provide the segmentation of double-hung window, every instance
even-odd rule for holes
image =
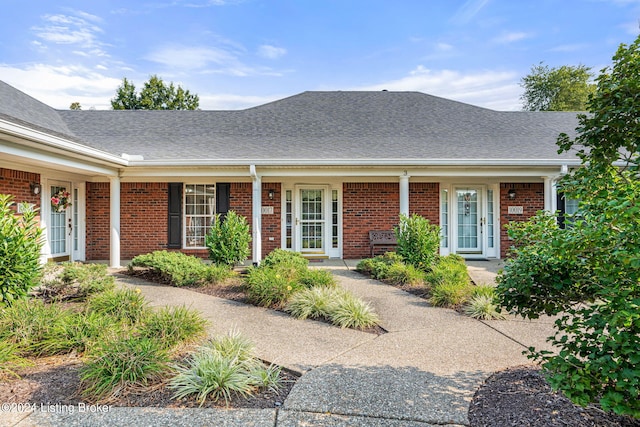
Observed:
[[[216,206],[216,186],[212,184],[184,184],[184,230],[185,242],[184,246],[187,248],[200,248],[205,247],[205,238],[211,226],[215,220]]]

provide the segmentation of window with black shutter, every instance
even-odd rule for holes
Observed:
[[[182,247],[182,206],[183,200],[182,195],[183,183],[169,183],[168,194],[168,242],[167,247],[169,248],[178,249]]]

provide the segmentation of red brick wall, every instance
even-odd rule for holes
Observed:
[[[282,192],[280,183],[262,183],[262,206],[268,207],[269,206],[273,207],[273,214],[266,214],[262,215],[262,257],[264,257],[269,253],[275,249],[281,247],[281,219],[282,207],[281,200]],[[274,190],[274,197],[272,201],[268,197],[269,190]],[[268,239],[273,238],[273,240]]]
[[[410,214],[414,213],[424,217],[434,224],[438,225],[440,218],[440,206],[439,183],[413,183],[409,182],[409,208]]]
[[[168,183],[121,183],[121,199],[120,203],[121,213],[120,219],[121,255],[122,259],[130,259],[137,255],[165,249],[167,248],[168,232]]]
[[[544,209],[544,183],[500,183],[500,219],[502,228],[500,232],[501,246],[501,256],[505,257],[509,255],[509,248],[511,244],[504,226],[510,222],[515,221],[521,222],[527,220],[539,211]],[[523,215],[508,214],[508,206],[523,206]],[[513,188],[516,192],[516,198],[512,200],[508,198],[508,191]]]
[[[34,204],[37,208],[40,208],[40,195],[32,195],[30,183],[40,183],[40,176],[39,174],[10,169],[0,168],[0,194],[8,194],[13,196],[13,202],[18,203],[26,202],[30,204]]]
[[[399,210],[399,183],[343,183],[343,258],[352,259],[370,257],[368,231],[373,230],[390,230],[398,224]]]
[[[105,260],[109,259],[110,235],[110,217],[109,213],[110,205],[110,183],[95,183],[87,182],[86,187],[86,260]]]

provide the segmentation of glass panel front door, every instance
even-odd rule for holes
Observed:
[[[310,253],[325,253],[325,232],[326,222],[324,202],[324,189],[300,189],[299,192],[300,207],[299,205],[300,219],[299,227],[300,245],[300,251]]]
[[[477,189],[471,188],[456,188],[456,195],[457,221],[457,246],[458,252],[465,253],[477,253],[482,252],[481,223],[481,211],[480,196],[481,192]]]
[[[51,257],[63,257],[69,255],[70,237],[72,233],[72,220],[69,206],[73,200],[69,185],[58,183],[50,186],[51,210],[47,233],[51,250]],[[69,205],[64,204],[67,200]]]

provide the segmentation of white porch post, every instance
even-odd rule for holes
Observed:
[[[113,268],[120,268],[120,213],[120,177],[109,177],[110,181],[110,256],[109,265]]]
[[[554,197],[555,193],[554,188],[554,177],[546,176],[542,178],[544,178],[544,210],[549,212],[553,212],[555,203],[554,202]]]
[[[405,175],[400,176],[399,185],[399,190],[400,214],[408,216],[409,214],[409,177],[405,171]]]
[[[261,206],[262,202],[261,199],[262,191],[261,178],[256,171],[255,165],[250,165],[250,173],[253,181],[252,192],[252,243],[253,261],[254,265],[258,265],[262,259],[261,230]]]

